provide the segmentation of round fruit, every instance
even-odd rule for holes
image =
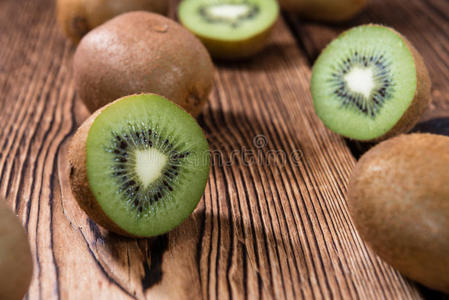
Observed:
[[[180,21],[185,27],[198,36],[208,49],[213,57],[225,59],[236,59],[250,56],[258,52],[263,49],[267,42],[272,28],[279,15],[279,8],[276,0],[219,0],[215,1],[205,0],[183,0],[179,6],[178,13]]]
[[[131,11],[142,10],[163,14],[167,14],[169,2],[166,0],[105,0],[57,0],[57,6],[58,20],[64,32],[74,43],[78,43],[83,36],[92,29],[100,25],[110,19],[120,14]]]
[[[178,104],[194,116],[199,115],[208,98],[213,85],[214,68],[210,57],[207,51],[197,38],[174,21],[160,15],[144,12],[132,12],[118,16],[93,30],[83,38],[76,51],[74,58],[74,73],[76,85],[79,95],[89,110],[93,111],[121,97],[137,93],[148,92],[159,94]]]
[[[317,60],[313,68],[311,83],[311,89],[315,110],[320,118],[328,128],[348,138],[365,141],[380,140],[408,131],[415,125],[426,108],[430,100],[430,78],[422,58],[412,45],[401,35],[392,29],[387,27],[376,25],[364,25],[349,30],[342,34],[328,45]]]
[[[348,201],[351,214],[354,222],[361,235],[379,256],[405,275],[431,288],[449,293],[449,145],[449,137],[429,134],[413,134],[400,136],[381,143],[366,153],[357,164],[349,184]]]
[[[0,299],[9,300],[16,300],[23,299],[28,290],[32,276],[33,264],[30,247],[28,241],[26,233],[19,220],[5,203],[4,199],[0,199]]]
[[[122,98],[98,110],[80,127],[72,140],[69,155],[71,170],[70,180],[73,192],[79,204],[93,220],[107,229],[126,236],[145,237],[159,235],[167,232],[179,224],[191,214],[203,194],[209,173],[209,154],[207,141],[201,129],[193,117],[173,103],[160,96],[152,94],[142,94]]]
[[[165,0],[125,0],[127,1],[119,0],[85,0],[86,11],[90,26],[94,28],[113,18],[114,17],[126,12],[135,11],[147,11],[162,14],[167,14],[169,6],[169,1]]]
[[[367,0],[279,0],[281,7],[287,11],[297,13],[308,19],[319,21],[332,22],[342,22],[350,19],[359,13],[367,4]]]

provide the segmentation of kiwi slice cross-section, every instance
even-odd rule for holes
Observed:
[[[414,126],[430,101],[430,81],[428,72],[420,55],[404,37],[390,28],[377,25],[364,25],[352,29],[344,33],[328,45],[317,60],[313,68],[311,84],[311,90],[315,109],[318,115],[327,127],[344,136],[358,140],[380,140],[409,130]]]
[[[279,12],[279,8],[276,0],[185,0],[180,4],[178,13],[180,21],[185,27],[198,36],[208,49],[213,57],[227,59],[236,59],[250,56],[260,51],[265,45],[269,36],[270,30],[277,19]]]
[[[195,119],[175,104],[160,96],[152,94],[142,94],[122,98],[99,110],[82,125],[73,139],[70,152],[70,161],[72,168],[71,178],[72,188],[78,201],[92,219],[109,230],[125,235],[141,237],[155,236],[169,231],[189,216],[199,201],[204,191],[209,172],[209,159],[208,144],[202,131]]]

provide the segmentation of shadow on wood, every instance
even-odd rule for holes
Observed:
[[[266,251],[276,257],[272,259],[294,260],[301,270],[307,271],[305,259],[296,254],[292,256],[278,251],[277,246],[292,243],[284,232],[279,232],[275,235],[266,226],[230,212],[229,202],[239,201],[237,194],[228,194],[217,186],[218,194],[210,195],[215,190],[208,186],[204,197],[192,216],[168,234],[150,239],[134,239],[126,238],[110,233],[98,226],[81,211],[71,193],[68,178],[69,167],[65,161],[66,154],[62,151],[59,161],[62,202],[60,208],[73,229],[63,231],[72,248],[88,248],[86,252],[90,257],[78,257],[74,264],[82,264],[83,260],[94,260],[101,273],[108,278],[111,285],[115,285],[130,297],[155,297],[162,296],[175,299],[196,299],[202,297],[222,296],[230,292],[244,295],[258,293],[274,298],[272,286],[277,279],[272,277],[271,268],[280,268],[274,265],[267,269],[266,264],[271,265],[275,260],[271,262],[261,257],[258,251]],[[228,290],[229,286],[221,284],[233,281],[233,290]],[[61,257],[59,263],[61,268],[68,267]],[[76,279],[83,274],[75,273],[71,275]],[[300,276],[307,281],[307,272]],[[83,265],[71,265],[75,270]],[[213,180],[210,184],[218,185],[217,181]],[[228,280],[219,280],[223,275]],[[212,197],[217,200],[211,202]]]
[[[422,122],[416,125],[412,132],[429,133],[444,135],[449,136],[449,117],[447,118],[437,118]]]

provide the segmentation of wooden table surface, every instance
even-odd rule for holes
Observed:
[[[54,3],[49,0],[0,0],[0,193],[16,211],[28,232],[34,259],[34,275],[27,299],[302,299],[394,299],[447,298],[442,295],[419,286],[404,278],[374,255],[360,239],[350,219],[345,201],[347,182],[357,157],[370,146],[349,142],[326,129],[313,112],[309,87],[311,65],[322,48],[340,32],[354,25],[372,22],[389,25],[406,35],[423,55],[433,82],[433,103],[416,129],[449,134],[449,0],[373,0],[366,11],[350,23],[336,26],[305,22],[294,16],[284,14],[276,25],[271,43],[260,55],[241,63],[217,63],[216,86],[199,121],[205,131],[215,158],[204,197],[191,217],[171,233],[152,239],[127,239],[107,232],[88,219],[73,200],[68,181],[67,144],[77,127],[89,114],[74,90],[71,64],[74,48],[61,34],[55,20]],[[242,153],[256,154],[250,159],[242,157]]]

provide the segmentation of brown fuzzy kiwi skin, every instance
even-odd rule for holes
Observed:
[[[372,142],[378,142],[384,140],[402,133],[405,133],[411,130],[416,124],[429,105],[431,100],[431,82],[428,70],[421,55],[405,37],[393,29],[389,28],[392,31],[401,37],[411,52],[414,58],[417,80],[417,84],[415,94],[413,99],[406,111],[395,125],[395,126],[383,135],[377,138],[372,140]],[[370,25],[374,27],[379,25]]]
[[[120,235],[130,237],[138,237],[123,230],[111,219],[104,213],[101,207],[98,203],[89,185],[86,166],[87,158],[86,144],[89,131],[93,123],[97,117],[108,105],[98,110],[89,117],[77,130],[71,141],[68,154],[68,158],[70,166],[70,181],[73,195],[81,208],[85,211],[88,216],[98,224],[110,231],[114,232]]]
[[[116,17],[91,31],[81,40],[74,57],[74,74],[77,90],[80,97],[91,112],[114,100],[131,94],[147,92],[155,93],[165,97],[179,105],[195,117],[199,115],[208,99],[209,94],[213,86],[214,74],[214,68],[209,54],[206,49],[198,39],[179,24],[160,15],[146,12],[131,12]]]
[[[167,14],[169,6],[169,1],[165,0],[92,0],[88,0],[86,3],[86,12],[90,27],[94,28],[100,25],[118,15],[126,12],[135,11],[147,11],[164,15]]]
[[[380,143],[362,156],[355,168],[349,184],[348,195],[348,205],[353,220],[361,236],[380,257],[406,276],[434,289],[449,293],[449,171],[449,137],[429,134],[402,135]]]
[[[82,37],[91,30],[112,18],[122,13],[138,10],[142,10],[149,11],[161,14],[167,14],[168,11],[169,1],[165,0],[79,0],[57,0],[57,11],[58,21],[64,33],[74,44],[78,44]]]
[[[91,28],[90,28],[86,13],[85,0],[57,0],[57,18],[61,28],[65,35],[76,45],[81,39]]]
[[[5,199],[0,199],[0,299],[5,300],[16,300],[23,299],[28,290],[31,281],[33,270],[33,262],[30,247],[26,233],[20,221],[7,205]]]
[[[369,0],[279,0],[281,8],[289,12],[296,13],[307,19],[319,21],[335,23],[347,21],[352,18],[365,8]]]

